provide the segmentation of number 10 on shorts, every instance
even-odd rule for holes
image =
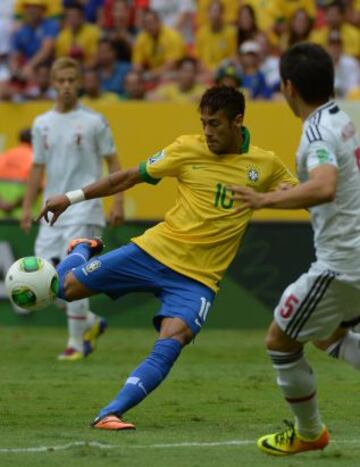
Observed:
[[[200,298],[201,302],[201,306],[198,314],[198,318],[195,321],[196,324],[200,327],[203,325],[206,320],[211,304],[211,302],[206,300],[205,296]]]

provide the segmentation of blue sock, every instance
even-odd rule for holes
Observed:
[[[153,391],[165,378],[182,350],[182,345],[175,339],[168,338],[157,340],[149,356],[134,370],[126,381],[123,387],[114,400],[100,411],[99,417],[103,417],[109,414],[116,414],[120,416],[125,412],[139,403]]]
[[[91,249],[86,243],[82,243],[74,247],[74,248],[71,252],[64,260],[60,262],[56,269],[59,277],[59,286],[58,297],[64,299],[65,299],[64,286],[64,280],[68,272],[78,266],[87,262],[91,255]]]

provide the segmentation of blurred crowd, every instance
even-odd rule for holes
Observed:
[[[108,0],[0,0],[0,100],[16,102],[38,99],[54,99],[54,91],[51,86],[50,71],[52,60],[62,56],[69,56],[81,61],[84,73],[82,100],[86,103],[131,100],[197,101],[206,87],[214,83],[238,87],[244,90],[249,99],[276,99],[279,94],[280,84],[278,68],[279,57],[284,49],[299,41],[313,41],[327,48],[334,62],[336,72],[335,85],[337,97],[360,100],[360,0]]]

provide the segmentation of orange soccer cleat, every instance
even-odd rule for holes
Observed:
[[[135,429],[135,425],[123,421],[122,419],[115,415],[109,415],[102,417],[98,417],[92,422],[91,426],[98,429],[111,430],[115,431]]]
[[[79,239],[75,239],[71,240],[67,248],[67,254],[71,253],[72,251],[77,245],[82,244],[86,244],[91,248],[92,256],[101,253],[104,247],[103,241],[99,238],[90,239],[84,238],[77,238]]]

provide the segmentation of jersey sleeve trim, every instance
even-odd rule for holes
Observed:
[[[139,172],[141,179],[145,182],[150,184],[155,185],[160,182],[161,179],[158,179],[153,177],[148,174],[147,169],[147,163],[144,161],[142,161],[139,165]]]

